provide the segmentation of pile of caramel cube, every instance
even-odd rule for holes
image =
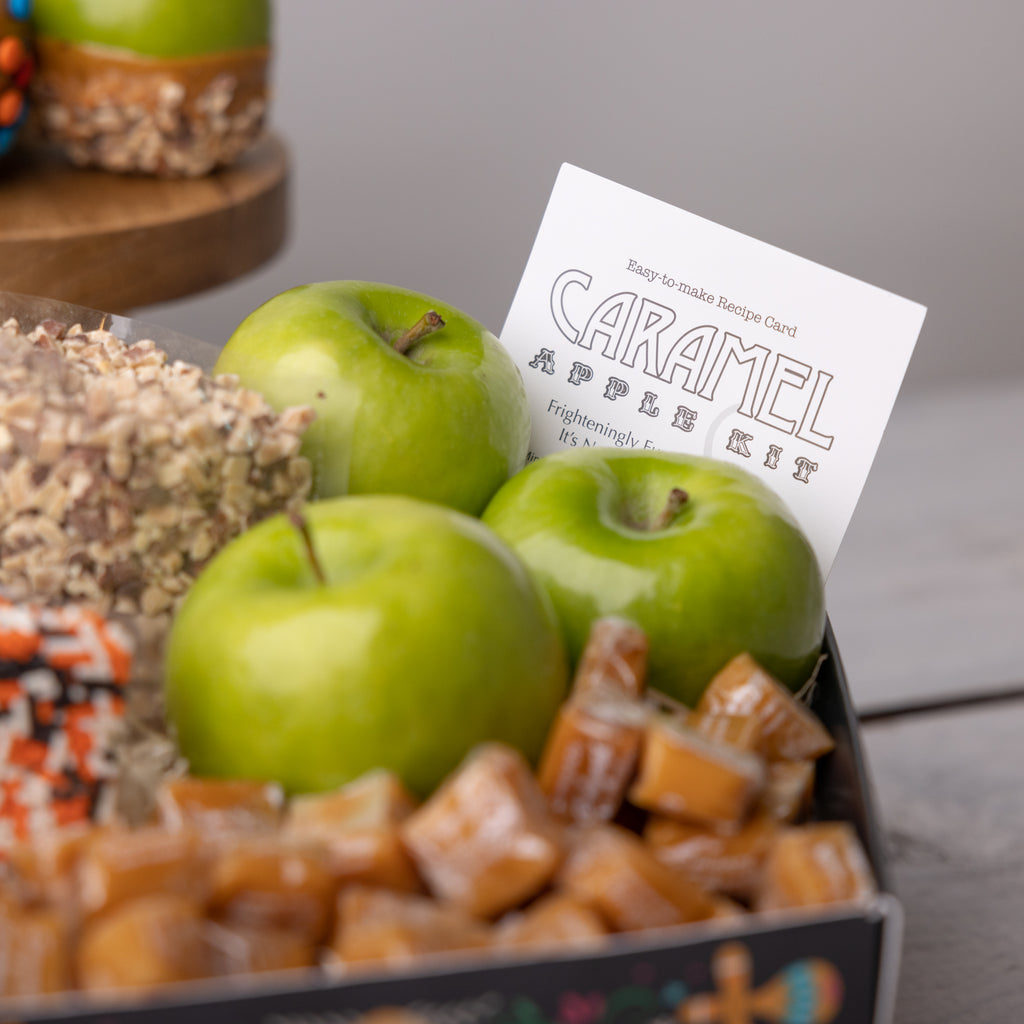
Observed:
[[[866,897],[875,891],[870,866],[848,823],[807,821],[816,761],[833,748],[832,737],[808,708],[746,655],[735,658],[714,678],[696,709],[677,705],[645,687],[647,639],[632,623],[610,617],[597,622],[535,772],[520,752],[497,742],[476,747],[434,793],[420,803],[390,771],[376,770],[333,792],[284,799],[278,787],[261,782],[178,777],[161,784],[154,819],[145,825],[74,826],[49,832],[11,851],[0,883],[0,996],[29,996],[75,989],[88,992],[145,991],[176,982],[298,968],[353,972],[368,966],[406,967],[446,953],[477,957],[594,948],[622,933]]]

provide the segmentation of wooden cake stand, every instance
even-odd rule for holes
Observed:
[[[266,137],[232,167],[202,178],[166,180],[75,168],[56,152],[29,146],[14,151],[0,165],[0,289],[67,301],[117,314],[182,297],[234,280],[266,262],[282,247],[286,234],[288,161],[285,146],[273,135]]]

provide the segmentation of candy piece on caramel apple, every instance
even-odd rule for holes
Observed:
[[[551,880],[563,857],[562,830],[551,814],[544,795],[521,753],[503,744],[491,743],[477,746],[424,804],[403,823],[402,837],[431,893],[481,917],[495,916],[533,897]]]
[[[749,900],[759,886],[763,866],[777,833],[778,822],[761,811],[735,829],[721,829],[690,823],[659,815],[652,815],[644,826],[643,837],[660,861],[687,874],[710,891],[724,894],[743,900]]]
[[[285,837],[292,839],[317,843],[323,851],[330,871],[339,885],[355,882],[403,891],[420,891],[423,887],[414,864],[401,839],[400,825],[417,807],[416,800],[393,772],[378,768],[333,792],[298,795],[290,801],[283,827]]]
[[[42,136],[63,148],[72,163],[121,172],[196,177],[236,160],[262,133],[267,112],[271,25],[270,0],[158,0],[34,0],[38,61],[32,96]]]
[[[367,963],[407,964],[423,956],[484,947],[490,944],[490,929],[478,919],[455,905],[441,903],[421,894],[403,893],[360,885],[352,885],[342,890],[337,901],[336,924],[331,950],[346,966]]]
[[[639,808],[695,822],[723,826],[737,825],[747,817],[764,786],[765,770],[761,758],[724,744],[712,742],[686,724],[679,716],[659,714],[651,717],[646,728],[637,776],[629,790],[628,799]]]
[[[52,499],[53,489],[69,486],[47,468],[46,443],[38,438],[31,460],[2,456],[0,499],[0,661],[3,687],[0,710],[0,857],[17,841],[108,817],[115,798],[119,739],[124,729],[129,680],[133,677],[135,642],[124,622],[105,618],[83,604],[41,600],[13,601],[8,598],[11,569],[27,568],[29,580],[46,590],[54,579],[49,569],[64,579],[75,574],[64,567],[23,561],[32,546],[13,507],[23,505],[33,522],[46,521],[47,562],[56,561],[53,521],[42,511],[69,502],[68,497]],[[29,384],[11,395],[0,382],[0,435],[10,438],[31,436],[24,409],[40,402]],[[19,353],[0,350],[0,376],[18,376]],[[61,430],[71,432],[67,420],[55,415]],[[40,487],[26,487],[29,478]]]
[[[599,824],[581,830],[574,837],[568,857],[556,880],[556,889],[567,892],[595,907],[616,931],[629,931],[671,926],[707,919],[716,914],[716,902],[711,894],[684,874],[662,863],[647,844],[635,834],[615,824]]]
[[[762,881],[753,905],[756,910],[774,910],[786,908],[814,906],[868,897],[876,891],[876,886],[866,854],[854,829],[848,822],[816,822],[785,828],[780,831],[765,862]]]
[[[28,113],[29,90],[35,70],[35,58],[33,52],[33,31],[31,3],[8,3],[0,7],[0,158],[6,156],[15,146]]]
[[[715,675],[702,695],[696,710],[705,717],[721,714],[750,716],[759,726],[759,734],[756,744],[757,751],[770,760],[782,759],[789,760],[816,759],[834,749],[834,740],[814,713],[747,653],[734,657]]]
[[[99,991],[129,989],[147,991],[169,983],[194,980],[207,975],[207,954],[203,937],[206,926],[201,902],[184,895],[165,892],[140,896],[112,909],[89,923],[82,932],[75,954],[75,973],[79,987],[86,991]]]

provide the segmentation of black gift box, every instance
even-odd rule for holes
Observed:
[[[74,995],[18,1006],[0,1004],[0,1019],[41,1022],[75,1021],[79,1024],[223,1024],[341,1024],[377,1007],[405,1007],[438,1024],[624,1024],[700,1021],[724,1024],[890,1024],[901,946],[902,912],[889,884],[880,832],[850,696],[831,626],[826,633],[826,656],[811,703],[836,740],[836,749],[818,764],[814,817],[852,822],[865,847],[879,884],[879,893],[869,901],[805,911],[754,915],[617,938],[598,952],[499,960],[461,954],[416,971],[362,971],[351,979],[318,972],[173,987],[137,1002],[126,996],[106,1001]]]
[[[461,954],[414,971],[361,972],[350,978],[313,972],[179,985],[141,999],[125,995],[107,1000],[72,994],[26,1003],[0,1002],[0,1021],[69,1022],[80,1024],[216,1024],[342,1024],[376,1007],[407,1007],[436,1024],[625,1024],[654,1021],[727,1024],[891,1024],[902,937],[902,910],[891,890],[880,831],[850,695],[831,624],[826,629],[825,655],[810,704],[835,739],[835,750],[818,763],[813,814],[817,819],[851,821],[864,845],[878,882],[879,893],[867,902],[796,912],[752,915],[641,934],[623,935],[594,953],[493,958]],[[128,342],[149,337],[173,355],[209,367],[217,355],[213,347],[150,325],[45,299],[0,293],[3,316],[16,316],[24,325],[51,318],[93,329],[102,326]]]

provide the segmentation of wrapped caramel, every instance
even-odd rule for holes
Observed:
[[[559,887],[594,906],[616,931],[629,931],[671,926],[706,919],[716,915],[716,905],[711,895],[689,876],[661,862],[640,838],[619,826],[607,824],[591,826],[575,835],[571,851],[558,880]]]
[[[867,858],[852,826],[845,822],[814,822],[785,829],[768,852],[762,882],[754,902],[756,909],[765,910],[822,905],[858,899],[872,895],[877,889]]]
[[[651,719],[646,730],[638,775],[629,792],[629,799],[639,807],[688,820],[727,826],[740,824],[746,817],[766,783],[763,761],[753,755],[727,745],[710,741],[676,716],[662,714]]]
[[[284,832],[289,838],[317,843],[323,848],[329,869],[338,886],[355,882],[402,891],[421,891],[424,887],[411,857],[402,840],[400,827],[416,807],[416,800],[395,774],[386,770],[374,770],[334,792],[300,795],[292,799],[284,824]]]
[[[754,748],[768,760],[796,760],[817,759],[834,748],[834,741],[817,717],[781,683],[775,679],[748,654],[742,654],[731,660],[711,681],[700,699],[697,710],[709,718],[719,715],[744,716],[755,725],[757,733]]]
[[[153,793],[151,818],[131,825],[117,816],[100,826],[87,820],[31,834],[12,845],[0,870],[0,996],[36,995],[75,988],[96,992],[148,992],[170,983],[266,971],[410,967],[424,958],[526,956],[601,945],[617,934],[861,898],[875,892],[870,867],[853,827],[845,823],[805,821],[818,758],[832,741],[811,712],[746,658],[726,668],[703,707],[688,710],[644,689],[644,650],[631,623],[602,620],[535,772],[520,752],[496,741],[479,746],[421,803],[390,771],[372,771],[337,790],[284,798],[279,786],[259,780],[165,777]]]
[[[483,918],[500,914],[538,893],[551,880],[563,857],[563,833],[550,813],[544,796],[522,755],[508,747],[494,743],[477,748],[418,810],[404,822],[402,836],[432,893]]]

